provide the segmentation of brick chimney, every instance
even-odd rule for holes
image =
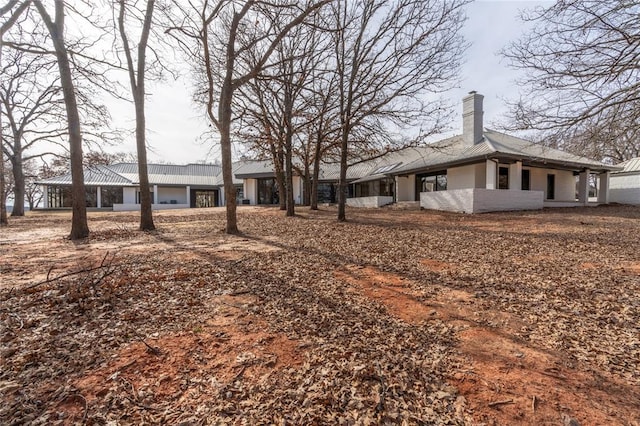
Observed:
[[[471,146],[481,142],[483,138],[483,95],[479,94],[475,91],[471,91],[468,95],[463,98],[463,138],[467,145]]]

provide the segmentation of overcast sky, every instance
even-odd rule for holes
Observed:
[[[460,87],[451,91],[446,96],[455,107],[455,119],[451,124],[452,134],[461,133],[461,98],[473,89],[484,96],[484,121],[486,127],[500,120],[506,110],[503,98],[517,98],[518,89],[514,82],[516,75],[496,53],[510,41],[518,38],[526,27],[518,18],[519,10],[542,4],[550,5],[551,1],[519,1],[513,0],[491,1],[477,0],[466,8],[468,18],[464,30],[464,36],[471,44],[466,54]],[[205,161],[210,162],[219,161],[219,150],[214,141],[202,139],[208,125],[203,117],[203,111],[196,109],[191,102],[191,88],[187,75],[184,79],[149,86],[150,95],[147,105],[147,136],[150,148],[148,156],[150,162],[164,162],[182,164]],[[132,129],[135,125],[133,119],[133,105],[120,104],[112,113],[116,125]],[[132,136],[120,145],[107,150],[114,152],[135,152],[135,143]]]

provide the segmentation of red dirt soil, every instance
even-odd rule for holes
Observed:
[[[297,342],[288,339],[284,336],[268,332],[268,325],[260,319],[245,312],[247,304],[256,302],[253,297],[244,295],[221,295],[210,301],[211,311],[215,313],[210,320],[193,330],[171,335],[162,335],[126,346],[115,355],[113,361],[98,370],[88,374],[73,383],[78,390],[78,397],[63,400],[58,409],[66,412],[69,424],[80,421],[86,404],[90,404],[106,395],[115,382],[121,382],[131,389],[131,397],[140,403],[144,403],[145,395],[156,395],[160,397],[175,399],[179,404],[187,399],[198,399],[197,390],[190,387],[186,394],[183,389],[185,381],[202,381],[205,386],[219,390],[224,389],[238,379],[260,382],[266,380],[275,372],[281,369],[301,365],[304,355]]]
[[[419,291],[412,289],[412,283],[394,274],[381,271],[373,267],[351,266],[335,272],[336,277],[352,285],[356,291],[383,304],[392,315],[408,323],[417,324],[437,317],[455,327],[459,341],[456,373],[451,378],[451,383],[466,400],[474,422],[499,425],[560,424],[574,419],[584,425],[637,424],[640,407],[640,391],[613,378],[597,375],[572,367],[561,354],[536,347],[518,337],[515,333],[524,324],[512,314],[475,306],[474,296],[466,292],[437,286],[438,296],[430,299],[422,297]],[[435,265],[431,270],[453,268],[425,258],[424,265]],[[499,328],[486,326],[482,323],[500,324]],[[617,407],[616,413],[607,407]]]

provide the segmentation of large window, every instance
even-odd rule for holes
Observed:
[[[274,178],[265,178],[263,179],[258,179],[258,204],[279,204],[279,196],[277,183]]]
[[[318,203],[336,203],[337,199],[337,193],[338,191],[337,184],[331,183],[318,183],[317,193]]]
[[[446,171],[439,171],[434,173],[424,174],[416,174],[416,200],[420,199],[419,193],[426,192],[443,191],[447,189],[447,178]]]
[[[85,197],[86,207],[97,207],[97,187],[85,187]]]
[[[101,187],[101,207],[113,207],[114,204],[123,204],[123,188],[119,187]]]
[[[498,169],[498,189],[509,189],[509,167],[505,167],[501,166]]]
[[[48,206],[50,208],[72,207],[71,187],[60,187],[50,186],[47,188]]]

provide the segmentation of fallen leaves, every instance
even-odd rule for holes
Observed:
[[[509,395],[515,370],[525,378],[538,352],[559,354],[558,363],[540,363],[534,380],[573,383],[572,371],[595,382],[579,381],[580,387],[599,389],[598,402],[607,418],[632,423],[627,413],[634,401],[624,402],[618,389],[633,389],[640,384],[640,284],[637,273],[639,242],[628,237],[639,232],[640,211],[628,207],[491,214],[472,216],[384,210],[350,211],[350,223],[335,223],[333,210],[300,210],[302,217],[285,219],[277,209],[240,209],[239,224],[244,234],[238,237],[222,235],[224,212],[218,209],[162,212],[155,216],[157,233],[138,233],[136,214],[90,214],[92,237],[78,246],[64,239],[68,217],[63,214],[34,214],[14,223],[0,236],[0,347],[2,351],[0,379],[0,422],[79,423],[153,423],[280,424],[458,424],[507,419],[514,425],[532,413],[542,415],[550,405],[550,396],[542,392],[526,395]],[[51,265],[61,274],[98,264],[106,252],[114,253],[113,273],[96,282],[79,273],[25,291],[24,286],[44,280]],[[488,380],[461,358],[463,332],[475,338],[477,354],[501,353]],[[592,419],[584,413],[556,407],[565,417],[588,425]],[[492,334],[509,331],[509,340],[500,341]],[[478,405],[481,392],[487,403]]]

